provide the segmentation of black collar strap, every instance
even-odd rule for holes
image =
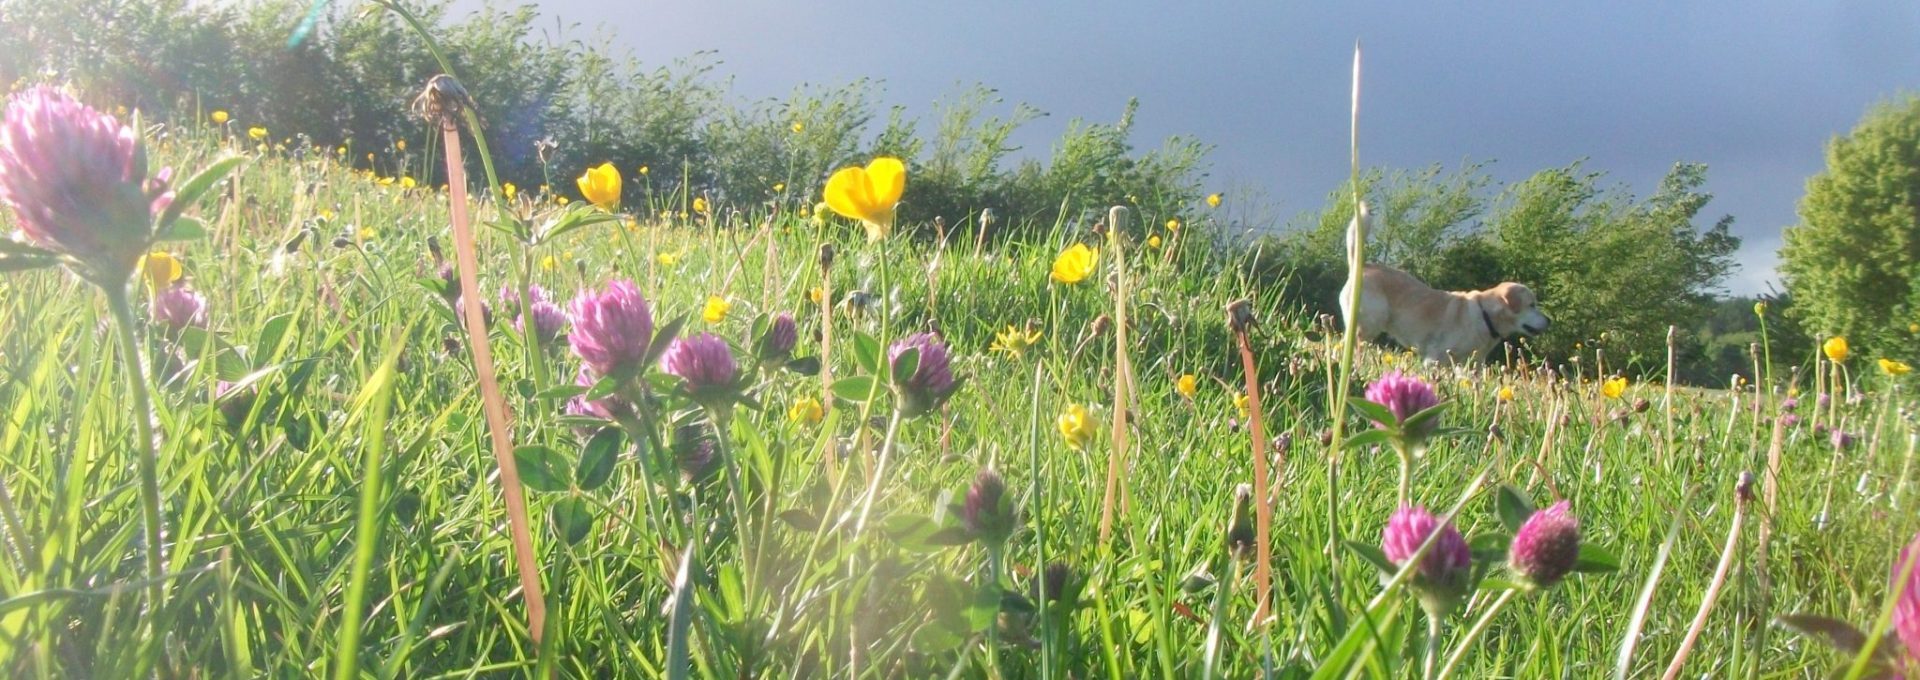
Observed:
[[[1490,315],[1484,307],[1482,307],[1482,317],[1484,322],[1489,333],[1496,341],[1506,339],[1496,328],[1492,320]]]

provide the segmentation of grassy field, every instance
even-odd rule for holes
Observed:
[[[1214,247],[1208,225],[1129,230],[1116,240],[1070,224],[1033,243],[867,239],[855,222],[810,214],[815,194],[772,205],[691,206],[691,197],[663,196],[535,246],[480,227],[478,288],[491,306],[490,344],[506,397],[547,619],[533,631],[475,366],[428,243],[453,256],[446,194],[344,169],[328,150],[278,151],[203,129],[173,129],[156,160],[191,169],[229,152],[251,159],[200,207],[205,236],[161,245],[184,263],[185,283],[206,296],[206,329],[176,332],[148,323],[141,343],[157,416],[166,580],[164,605],[147,596],[134,422],[107,308],[96,290],[55,269],[0,278],[0,467],[8,542],[0,552],[0,666],[12,677],[489,677],[555,673],[570,677],[680,677],[688,671],[695,677],[1258,677],[1420,677],[1428,624],[1412,598],[1343,541],[1377,545],[1396,504],[1397,458],[1377,441],[1335,455],[1329,445],[1340,370],[1338,339],[1241,276],[1240,254]],[[1629,640],[1626,677],[1657,677],[1675,656],[1715,576],[1731,527],[1739,531],[1718,597],[1681,676],[1816,678],[1849,658],[1790,634],[1774,617],[1807,611],[1871,626],[1882,612],[1893,555],[1913,532],[1914,401],[1858,356],[1830,409],[1814,409],[1815,388],[1776,372],[1720,392],[1635,383],[1607,397],[1605,355],[1593,352],[1551,374],[1529,369],[1454,371],[1363,348],[1351,371],[1352,395],[1388,370],[1406,368],[1438,386],[1447,434],[1413,463],[1411,497],[1472,536],[1487,580],[1439,627],[1441,654],[1463,650],[1452,678],[1611,678]],[[566,413],[580,362],[562,342],[531,350],[498,292],[526,275],[559,301],[629,278],[652,303],[657,326],[684,316],[683,334],[716,333],[747,361],[763,316],[794,313],[801,357],[823,352],[821,290],[834,310],[826,368],[846,396],[879,368],[862,356],[920,329],[942,333],[964,382],[942,409],[896,421],[894,396],[838,401],[816,422],[807,405],[824,396],[822,378],[792,370],[749,371],[748,404],[701,407],[657,372],[625,394],[650,394],[620,428]],[[1496,537],[1522,494],[1539,506],[1569,499],[1597,562],[1554,588],[1515,590]],[[1271,465],[1272,613],[1258,620],[1255,563],[1227,549],[1237,485],[1253,482],[1254,415],[1242,410],[1243,364],[1224,309],[1250,300],[1262,447]],[[1016,525],[1003,550],[961,521],[969,486],[984,467],[1002,474]],[[524,187],[511,205],[532,223],[588,216],[570,178],[554,180],[571,207]],[[1056,255],[1077,241],[1100,247],[1097,269],[1077,286],[1049,281]],[[989,351],[1009,325],[1038,331],[1025,353]],[[1123,455],[1109,536],[1102,538],[1110,464]],[[1038,598],[1034,584],[1054,562],[1062,598]],[[1799,393],[1798,424],[1774,427],[1789,389]],[[475,202],[476,225],[502,224],[501,203]],[[1855,433],[1855,444],[1838,451],[1816,424]],[[1743,510],[1734,486],[1743,471],[1760,477]],[[1348,435],[1370,429],[1361,415],[1343,407]],[[871,518],[859,529],[863,495],[872,487]],[[1084,407],[1084,430],[1060,419]]]

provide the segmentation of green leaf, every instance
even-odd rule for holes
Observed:
[[[566,491],[568,487],[567,483],[569,466],[564,454],[550,447],[539,445],[523,445],[515,449],[513,453],[522,483],[535,491],[550,492]]]
[[[920,355],[918,347],[910,347],[901,353],[891,367],[891,378],[894,385],[904,385],[911,379],[917,370],[919,363]]]
[[[272,360],[293,321],[293,313],[284,313],[268,319],[262,326],[255,347],[251,350],[252,358],[255,363],[262,363]]]
[[[204,328],[189,327],[182,330],[178,339],[188,358],[194,360],[212,360],[216,374],[221,380],[238,381],[254,370],[240,355],[236,349],[216,333]]]
[[[533,396],[537,399],[553,401],[564,401],[587,393],[589,388],[573,384],[562,384],[553,386],[538,392]]]
[[[569,545],[576,544],[589,534],[594,522],[592,507],[584,499],[574,496],[561,499],[552,505],[549,511],[549,518],[556,534]]]
[[[574,204],[570,209],[557,218],[544,224],[537,234],[534,241],[535,245],[551,242],[568,233],[585,227],[618,221],[614,215],[594,208],[583,202]]]
[[[1389,578],[1398,571],[1398,567],[1394,565],[1381,548],[1371,544],[1358,541],[1346,541],[1345,545],[1348,550],[1371,565],[1383,575]]]
[[[575,473],[576,484],[580,489],[590,491],[598,488],[610,480],[620,451],[624,448],[625,435],[618,427],[603,427],[590,438],[584,446]]]
[[[1496,510],[1503,525],[1510,532],[1517,533],[1523,524],[1536,512],[1536,508],[1524,491],[1509,485],[1501,485],[1496,492]]]
[[[1475,561],[1486,563],[1502,562],[1507,558],[1512,536],[1504,532],[1491,531],[1477,534],[1468,539],[1470,551]]]
[[[831,387],[832,392],[840,398],[856,403],[865,403],[877,393],[878,381],[873,375],[861,375],[836,380]]]
[[[1513,590],[1527,590],[1529,586],[1517,582],[1500,579],[1482,579],[1477,586],[1478,590],[1486,592],[1495,592]]]
[[[1848,622],[1828,617],[1803,614],[1789,614],[1778,617],[1778,622],[1789,629],[1800,635],[1825,644],[1849,655],[1857,655],[1867,644],[1867,635]]]
[[[620,388],[620,380],[612,376],[608,376],[598,380],[585,391],[583,398],[589,401],[597,401],[613,395]]]
[[[179,242],[203,240],[209,237],[210,232],[204,221],[192,216],[181,216],[176,218],[163,237],[157,237],[154,242]]]
[[[1580,547],[1576,561],[1572,568],[1572,572],[1583,573],[1608,573],[1618,571],[1621,565],[1619,557],[1603,547],[1593,544],[1583,543]]]
[[[172,230],[186,208],[194,205],[218,183],[247,160],[244,156],[234,155],[216,160],[198,173],[180,184],[174,191],[174,198],[157,221],[159,231],[156,235],[156,240],[172,240]]]
[[[1368,420],[1388,426],[1395,426],[1398,421],[1386,406],[1360,398],[1350,398],[1349,405]]]
[[[857,364],[869,375],[883,375],[881,365],[881,347],[879,341],[871,335],[864,333],[856,333],[853,338],[854,357]]]
[[[1429,423],[1437,419],[1444,413],[1448,406],[1445,401],[1411,415],[1401,424],[1402,431],[1413,432],[1419,432],[1424,430]]]
[[[808,532],[817,531],[820,527],[820,522],[817,517],[808,511],[800,509],[792,509],[781,512],[777,517],[795,529]]]
[[[1350,450],[1383,444],[1392,438],[1392,434],[1389,430],[1375,428],[1366,430],[1348,437],[1343,443],[1343,448]]]

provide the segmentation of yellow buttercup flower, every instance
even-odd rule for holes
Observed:
[[[1182,225],[1181,221],[1176,218],[1167,220],[1165,227],[1170,232],[1178,232]]]
[[[907,178],[906,167],[900,159],[889,157],[874,158],[866,167],[850,167],[839,170],[830,177],[824,192],[825,203],[835,212],[847,218],[860,220],[866,228],[870,240],[880,240],[889,235],[894,224],[896,207],[904,191]]]
[[[563,206],[570,205],[571,199],[565,196],[556,196],[555,199],[556,204]]]
[[[1844,363],[1850,355],[1850,349],[1847,339],[1843,336],[1834,336],[1826,341],[1822,348],[1825,355],[1829,360],[1838,363]]]
[[[811,425],[820,423],[824,416],[824,410],[822,404],[817,400],[810,397],[804,397],[796,401],[790,408],[788,412],[789,421]]]
[[[1162,238],[1156,234],[1150,236],[1147,242],[1148,248],[1159,249],[1162,245]]]
[[[407,148],[407,143],[404,139],[396,140],[395,145],[396,150],[401,151],[405,151]]]
[[[1879,366],[1883,372],[1890,376],[1896,377],[1905,375],[1910,372],[1911,368],[1908,364],[1900,361],[1886,358],[1882,358],[1878,360]]]
[[[656,261],[660,266],[667,267],[671,267],[676,266],[682,253],[673,253],[661,252],[656,255]]]
[[[1233,400],[1233,404],[1236,410],[1242,418],[1249,417],[1250,413],[1250,398],[1244,393],[1234,394]]]
[[[377,183],[382,186],[391,186],[395,184],[395,178],[389,176],[387,177],[382,177],[378,179]]]
[[[1042,336],[1038,329],[1025,331],[1010,325],[996,334],[996,340],[990,347],[990,351],[1004,352],[1015,357],[1023,356],[1026,350],[1038,344]]]
[[[577,183],[583,197],[590,202],[604,210],[611,212],[617,208],[620,201],[622,188],[622,178],[616,168],[610,163],[604,163],[588,170],[578,178]]]
[[[182,267],[178,259],[164,251],[154,251],[141,258],[136,268],[145,277],[150,293],[166,289],[182,277]]]
[[[695,197],[692,203],[693,212],[700,214],[706,214],[708,211],[708,204],[704,197]]]
[[[1514,390],[1509,386],[1502,385],[1496,394],[1497,400],[1501,402],[1512,402],[1514,399]]]
[[[799,121],[795,121],[790,125],[790,129],[793,133],[798,134],[803,132],[805,128],[804,124]]]
[[[225,125],[230,119],[228,112],[224,110],[216,110],[211,113],[210,118],[213,124],[218,125]]]
[[[1196,376],[1192,374],[1182,374],[1177,378],[1175,386],[1176,392],[1181,396],[1188,399],[1192,399],[1196,396],[1198,387],[1198,381]]]
[[[399,181],[399,185],[404,189],[412,189],[416,187],[417,183],[415,179],[409,176],[402,176]]]
[[[825,289],[822,287],[814,287],[808,291],[808,297],[811,303],[818,305],[822,303],[825,295]]]
[[[773,185],[772,189],[774,193],[783,193],[786,189],[786,185],[783,183],[777,183]]]
[[[710,324],[715,324],[724,320],[732,307],[732,303],[720,296],[710,296],[703,307],[702,316],[703,320]]]
[[[266,139],[268,136],[268,129],[264,127],[253,127],[248,130],[248,134],[250,138],[257,141]]]
[[[1070,285],[1079,283],[1095,271],[1098,261],[1098,251],[1083,244],[1076,244],[1058,255],[1054,262],[1050,276],[1053,281]]]
[[[343,145],[336,148],[336,155],[344,159],[348,152],[348,148]]]
[[[556,258],[550,254],[545,256],[541,260],[541,266],[544,271],[553,271],[557,268],[558,262]]]
[[[515,199],[517,195],[517,186],[510,182],[505,182],[501,186],[502,193],[505,199],[511,201]]]
[[[1084,450],[1093,439],[1094,427],[1087,410],[1078,404],[1068,405],[1066,411],[1057,418],[1058,430],[1069,447],[1078,450]]]
[[[1910,323],[1908,327],[1909,332],[1913,334],[1920,334],[1920,323]]]
[[[1601,392],[1606,398],[1613,399],[1618,399],[1623,396],[1628,385],[1628,380],[1624,377],[1613,377],[1604,381],[1601,386]]]
[[[1221,204],[1224,197],[1222,193],[1217,192],[1208,195],[1205,200],[1208,206],[1212,208],[1218,208]]]
[[[363,241],[372,240],[377,236],[377,232],[370,227],[361,227],[357,233],[358,240]]]
[[[648,176],[650,173],[650,166],[643,165],[638,168],[638,173],[642,176]]]

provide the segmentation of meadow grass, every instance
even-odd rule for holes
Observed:
[[[1346,452],[1331,498],[1325,444],[1339,339],[1243,275],[1242,255],[1209,242],[1205,223],[1154,250],[1135,242],[1078,286],[1049,283],[1053,257],[1072,242],[1104,243],[1084,225],[1062,224],[1031,243],[865,239],[856,224],[808,215],[810,199],[691,212],[688,197],[661,197],[529,252],[497,230],[480,229],[480,289],[493,306],[491,335],[520,450],[549,620],[537,646],[528,624],[475,375],[451,306],[425,283],[439,276],[427,242],[451,243],[443,193],[384,185],[339,166],[325,150],[281,153],[183,128],[154,150],[169,165],[192,168],[232,151],[255,157],[205,206],[206,237],[167,245],[209,302],[208,331],[144,333],[158,424],[169,599],[148,611],[133,425],[107,309],[92,289],[53,269],[0,279],[0,468],[8,542],[0,553],[0,663],[13,677],[254,676],[467,677],[556,673],[571,677],[681,677],[667,658],[679,632],[697,677],[1199,677],[1207,667],[1220,677],[1418,677],[1426,622],[1404,591],[1378,598],[1382,574],[1328,535],[1376,545],[1395,502],[1399,468],[1392,451],[1376,446]],[[1639,630],[1627,677],[1658,675],[1674,656],[1715,571],[1736,505],[1735,480],[1749,470],[1777,497],[1753,502],[1723,590],[1682,673],[1688,677],[1819,677],[1843,659],[1776,626],[1777,615],[1810,611],[1869,625],[1881,611],[1894,552],[1912,533],[1913,400],[1880,376],[1850,376],[1863,395],[1782,431],[1777,478],[1765,474],[1786,378],[1778,372],[1730,390],[1676,390],[1668,428],[1660,385],[1632,384],[1619,399],[1602,396],[1596,355],[1554,373],[1530,369],[1447,370],[1367,348],[1354,369],[1353,391],[1393,367],[1425,375],[1447,401],[1444,437],[1415,462],[1410,494],[1472,536],[1500,529],[1498,484],[1546,502],[1570,498],[1587,541],[1618,555],[1618,571],[1575,575],[1558,587],[1516,594],[1476,632],[1453,677],[1610,677],[1630,628]],[[654,304],[657,323],[686,315],[686,332],[715,332],[750,354],[756,317],[789,310],[801,321],[800,355],[819,354],[817,286],[834,291],[832,375],[864,375],[859,344],[937,328],[966,383],[938,412],[889,426],[890,398],[836,404],[818,424],[788,415],[796,401],[822,397],[820,378],[775,370],[756,377],[719,447],[739,476],[687,480],[660,444],[698,406],[663,397],[656,441],[622,441],[605,485],[583,490],[581,458],[602,461],[595,424],[562,413],[578,363],[563,345],[529,353],[497,296],[530,261],[532,279],[564,300],[616,277],[632,279]],[[1255,622],[1254,569],[1226,548],[1235,487],[1253,478],[1247,414],[1236,411],[1242,364],[1223,310],[1247,299],[1272,473],[1272,618]],[[968,483],[986,466],[1003,474],[1022,521],[1000,556],[954,530]],[[1111,317],[1115,290],[1126,289],[1132,408],[1111,540],[1101,541],[1117,361]],[[1031,586],[1049,561],[1065,564],[1080,595],[1035,613]],[[1501,592],[1491,583],[1440,631],[1448,653]],[[1044,339],[1022,356],[987,351],[997,330],[1033,323]],[[891,448],[865,533],[850,521],[881,448]],[[1073,404],[1089,408],[1097,434],[1074,449],[1054,425]],[[1811,427],[1817,419],[1859,434],[1859,444],[1839,453]],[[571,209],[526,191],[515,204],[537,221]],[[1636,606],[1664,541],[1671,549],[1643,610]],[[710,296],[733,302],[723,321],[699,318]],[[474,206],[478,224],[503,222],[492,203]],[[1184,373],[1200,378],[1192,399],[1174,389]],[[817,262],[823,243],[837,250],[831,270]]]

